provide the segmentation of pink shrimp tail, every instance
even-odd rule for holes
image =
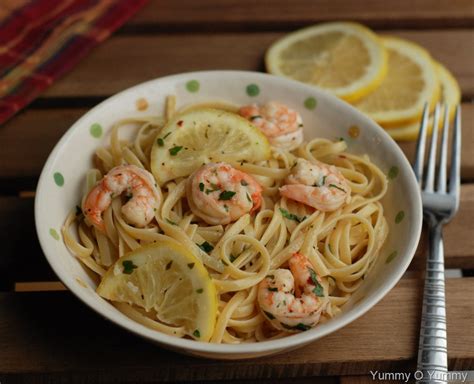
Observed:
[[[292,256],[289,261],[289,267],[292,274],[295,278],[295,290],[296,296],[301,296],[302,292],[301,287],[307,284],[314,284],[310,281],[302,281],[300,276],[306,274],[308,268],[313,268],[311,264],[305,255],[301,254],[302,253],[295,252]]]
[[[251,213],[255,212],[256,211],[261,207],[262,201],[262,189],[260,185],[256,181],[253,187],[257,189],[256,190],[253,194],[252,192],[251,198],[253,203],[253,206],[250,212]]]
[[[255,115],[258,115],[258,109],[256,105],[246,105],[248,106],[244,106],[239,109],[239,114],[244,117],[247,118],[249,118]]]
[[[83,211],[85,215],[91,222],[96,228],[105,233],[105,226],[102,217],[102,211],[98,208],[97,201],[102,198],[103,198],[100,187],[100,183],[90,191],[84,202],[83,207]],[[108,207],[111,202],[109,202],[107,206]]]

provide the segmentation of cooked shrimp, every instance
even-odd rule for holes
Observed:
[[[282,104],[277,102],[270,102],[260,106],[256,104],[240,107],[239,114],[249,120],[265,134],[269,140],[270,144],[276,147],[284,149],[291,150],[299,146],[303,140],[303,126],[301,117],[297,112]]]
[[[85,215],[91,222],[96,227],[101,231],[105,230],[102,214],[110,205],[113,198],[125,192],[126,196],[129,200],[123,205],[121,209],[125,219],[128,223],[137,227],[144,227],[152,220],[161,201],[161,194],[156,184],[152,175],[147,171],[134,165],[123,165],[111,169],[96,185],[89,193],[83,203],[83,211]]]
[[[260,207],[262,200],[261,194],[262,190],[261,186],[249,175],[234,168],[230,165],[226,163],[210,163],[201,167],[192,174],[187,180],[186,189],[189,204],[193,213],[201,218],[210,225],[227,224],[236,220],[243,215],[247,213],[252,213]]]
[[[289,266],[290,270],[284,269],[278,269],[270,272],[263,281],[259,284],[258,291],[258,302],[263,313],[273,327],[277,329],[289,332],[294,332],[300,330],[306,330],[314,326],[318,323],[321,313],[326,307],[328,301],[323,288],[321,278],[317,275],[307,257],[299,253],[294,253],[289,261]]]
[[[310,206],[321,211],[333,211],[339,208],[342,204],[350,202],[350,196],[351,190],[345,178],[342,174],[335,166],[326,164],[318,161],[313,163],[303,159],[298,159],[298,161],[285,181],[286,185],[282,186],[279,190],[282,195],[288,198]]]

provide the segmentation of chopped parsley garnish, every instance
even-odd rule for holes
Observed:
[[[193,336],[197,337],[195,338],[200,338],[200,332],[197,328],[193,333]]]
[[[206,241],[201,244],[197,244],[203,251],[207,253],[211,252],[214,248],[211,244]]]
[[[312,281],[315,286],[314,290],[313,288],[313,292],[316,296],[320,297],[323,297],[324,295],[324,290],[317,278],[317,276],[315,272],[312,268],[308,268],[310,275]]]
[[[210,183],[210,185],[212,189],[206,189],[205,193],[207,194],[220,190],[220,187],[217,185],[213,183]]]
[[[250,120],[254,121],[253,120],[259,119],[257,118],[262,118],[262,116],[260,115],[253,115],[255,116],[251,116],[250,119]]]
[[[279,289],[275,287],[273,288],[268,288],[269,291],[273,292],[277,292],[278,290]]]
[[[297,329],[295,330],[305,331],[311,328],[311,327],[302,323],[298,323],[296,326],[292,326],[282,323],[281,324],[285,329],[293,330]]]
[[[275,319],[275,316],[272,314],[266,311],[263,311],[266,316],[271,320]]]
[[[178,226],[176,225],[179,225],[175,222],[167,218],[165,220],[170,224]]]
[[[222,191],[219,196],[218,200],[230,200],[236,193],[237,192],[231,191]]]
[[[193,269],[195,265],[194,261],[193,263],[188,263],[187,265],[189,269]]]
[[[346,140],[342,137],[339,137],[338,140],[339,141],[343,141]]]
[[[247,186],[248,184],[245,180],[241,180],[240,183],[242,186]]]
[[[201,192],[204,191],[204,185],[201,181],[201,183],[199,183],[199,189]]]
[[[127,274],[131,274],[137,267],[133,262],[134,261],[128,260],[126,260],[122,262],[123,267],[123,273]]]
[[[229,258],[230,261],[233,262],[238,258],[232,254],[231,254]]]
[[[167,270],[169,270],[171,268],[173,261],[172,260],[168,262],[165,268]]]
[[[341,190],[341,191],[346,192],[344,189],[334,184],[329,184],[329,187],[331,187]]]
[[[324,291],[322,286],[318,283],[318,285],[313,289],[313,293],[317,296],[320,297],[324,297]]]
[[[195,291],[199,294],[203,293],[203,289],[201,288],[200,288]]]
[[[298,324],[293,328],[303,331],[305,331],[311,328],[311,327],[302,323],[300,323]]]
[[[311,280],[315,286],[316,285],[319,284],[318,279],[317,281],[317,276],[315,272],[312,268],[308,267],[309,275],[310,273]]]
[[[164,146],[164,139],[166,139],[171,133],[172,132],[168,132],[163,138],[158,138],[157,140],[157,144],[160,146]]]
[[[289,219],[289,220],[293,220],[299,223],[301,222],[306,218],[301,218],[294,214],[293,214],[282,208],[279,208],[280,211],[283,217]]]
[[[273,275],[267,275],[266,278],[274,279],[275,276]]]
[[[82,216],[81,215],[83,214],[82,210],[80,206],[76,205],[76,215],[75,213],[76,217]]]
[[[252,200],[248,192],[246,195],[247,196],[247,200],[250,202],[252,202]]]
[[[174,147],[169,149],[169,152],[171,156],[176,156],[180,150],[181,151],[183,148],[183,146],[174,146]]]

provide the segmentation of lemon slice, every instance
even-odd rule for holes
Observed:
[[[291,78],[303,82],[319,86],[348,101],[355,101],[376,88],[381,82],[387,72],[387,57],[386,52],[378,37],[371,30],[357,23],[343,22],[335,22],[333,23],[325,23],[302,29],[287,35],[271,45],[266,54],[265,60],[267,71],[273,74]]]
[[[354,105],[383,126],[398,125],[419,120],[425,103],[429,101],[431,110],[439,98],[440,90],[436,68],[430,55],[425,49],[413,43],[397,38],[387,37],[382,39],[384,45],[388,51],[388,73],[378,88],[358,101]]]
[[[147,311],[154,310],[159,321],[171,325],[184,327],[187,334],[197,340],[209,342],[215,325],[217,310],[217,298],[215,286],[201,262],[190,252],[180,244],[171,239],[152,245],[141,247],[119,259],[106,273],[97,289],[98,294],[109,300],[131,304],[141,307]]]
[[[194,109],[179,115],[170,120],[161,131],[152,149],[151,156],[151,167],[153,174],[160,185],[171,179],[189,175],[204,163],[213,162],[232,162],[245,161],[252,162],[264,160],[270,157],[271,149],[267,139],[262,133],[247,120],[234,113],[208,108]]]
[[[447,104],[449,108],[449,119],[452,121],[454,117],[456,107],[459,103],[461,98],[461,92],[458,83],[449,70],[439,63],[436,63],[436,68],[441,87],[441,102]],[[401,141],[417,140],[420,125],[419,121],[400,126],[387,128],[387,132],[396,140]],[[433,121],[431,116],[428,125],[428,133],[431,133]],[[439,118],[438,128],[442,126],[443,118]]]

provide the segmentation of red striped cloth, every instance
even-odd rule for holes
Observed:
[[[29,103],[61,76],[70,70],[95,46],[104,40],[145,4],[148,0],[0,0],[0,125]]]

